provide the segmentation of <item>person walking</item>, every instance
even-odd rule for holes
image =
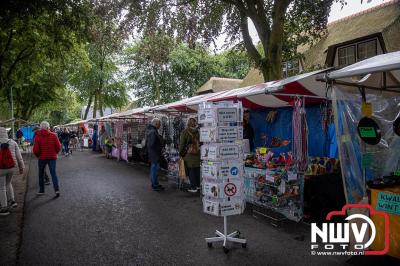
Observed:
[[[22,143],[23,136],[23,132],[22,132],[21,128],[19,128],[16,133],[17,141],[17,142],[20,146]]]
[[[161,127],[161,122],[158,118],[154,118],[148,126],[146,132],[146,142],[145,147],[147,150],[148,155],[148,159],[150,163],[150,176],[152,189],[155,191],[159,191],[165,189],[158,183],[158,172],[162,149],[162,139],[157,130]]]
[[[19,174],[23,173],[25,166],[17,143],[13,140],[8,138],[7,130],[3,127],[0,127],[0,202],[1,206],[0,213],[1,216],[5,216],[10,214],[9,207],[13,208],[17,207],[17,203],[15,201],[15,197],[12,182],[13,175],[19,170]],[[7,190],[9,196],[7,199]],[[6,200],[9,198],[10,203]]]
[[[188,189],[188,192],[195,193],[200,189],[200,154],[199,133],[196,120],[193,118],[189,118],[187,125],[187,128],[183,131],[181,136],[179,148],[179,152],[180,156],[184,159],[185,165],[187,169],[190,182],[190,189]]]
[[[53,187],[56,195],[54,196],[58,197],[60,196],[58,180],[56,173],[56,163],[58,155],[61,149],[61,145],[56,134],[49,131],[49,122],[43,121],[40,125],[40,129],[37,133],[34,142],[33,152],[38,158],[39,180],[39,190],[38,195],[43,195],[45,191],[44,188],[44,173],[46,165],[48,165],[52,179]]]
[[[46,170],[44,170],[44,181],[45,185],[50,185],[50,180],[49,175],[48,175]],[[35,139],[36,133],[41,129],[39,128],[41,127],[35,126],[33,130],[34,134],[33,135],[32,142],[33,144]]]
[[[97,145],[98,143],[98,125],[94,125],[94,127],[92,137],[92,151],[98,151]]]
[[[64,128],[63,132],[61,134],[61,138],[64,149],[64,155],[67,156],[68,156],[70,152],[69,147],[70,140],[71,136],[67,128]]]

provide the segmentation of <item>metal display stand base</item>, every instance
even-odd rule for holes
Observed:
[[[229,234],[227,232],[227,216],[224,216],[224,233],[219,232],[221,231],[216,230],[216,237],[205,238],[206,241],[209,248],[213,247],[212,246],[212,243],[217,242],[223,242],[223,249],[225,253],[229,253],[229,249],[227,247],[227,242],[231,242],[238,243],[242,244],[242,248],[246,248],[247,247],[247,243],[246,239],[240,238],[240,232],[238,231],[233,232]]]

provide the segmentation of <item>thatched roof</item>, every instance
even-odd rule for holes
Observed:
[[[326,65],[327,54],[328,48],[342,44],[349,41],[381,33],[385,35],[387,29],[391,28],[393,24],[399,21],[400,17],[400,0],[394,0],[353,15],[334,22],[329,24],[327,28],[328,33],[315,45],[313,46],[304,53],[305,67],[307,69],[313,68],[313,66],[320,66],[322,67]],[[385,41],[388,47],[393,42],[399,43],[400,39],[394,40],[389,36],[388,35]],[[397,31],[400,31],[400,30],[397,26]],[[390,52],[394,50],[386,50]]]
[[[259,69],[253,68],[251,68],[246,76],[243,80],[242,85],[241,83],[240,87],[245,87],[257,84],[265,82],[262,74]]]
[[[196,94],[203,94],[212,92],[216,92],[233,89],[239,88],[243,80],[239,79],[224,78],[216,77],[211,77],[208,81],[197,90]]]
[[[137,108],[138,106],[138,102],[136,101],[132,101],[130,102],[125,106],[121,109],[121,111],[125,111]]]
[[[383,39],[387,52],[391,52],[400,50],[400,0],[393,0],[364,11],[328,24],[327,29],[327,35],[325,36],[311,48],[306,45],[299,47],[298,51],[304,55],[304,69],[309,70],[316,68],[322,68],[326,66],[327,55],[328,49],[334,51],[335,46],[345,43],[349,41],[376,34],[382,34]],[[257,84],[264,82],[262,74],[259,70],[252,68],[244,79],[240,87],[244,87]]]

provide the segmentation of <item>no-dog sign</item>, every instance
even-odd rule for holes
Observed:
[[[224,192],[226,196],[230,197],[234,196],[237,192],[237,188],[235,184],[231,183],[227,183],[224,188]]]

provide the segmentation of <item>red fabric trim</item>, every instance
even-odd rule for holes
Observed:
[[[315,96],[315,94],[306,89],[302,84],[296,81],[285,85],[283,90],[276,93],[294,94],[293,95],[299,94],[297,95],[310,95]],[[287,102],[292,106],[294,101],[293,97],[289,96],[274,95],[274,97]],[[305,98],[305,102],[306,104],[315,103],[321,103],[323,99],[309,98]]]
[[[177,106],[169,107],[169,109],[174,109],[180,112],[190,113],[194,113],[197,112],[197,111],[190,108],[185,105],[181,105]]]

